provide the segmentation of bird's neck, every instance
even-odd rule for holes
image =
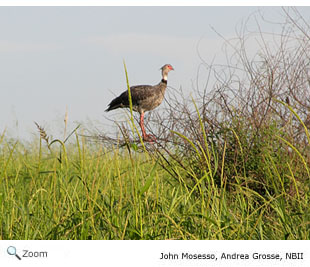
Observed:
[[[163,69],[162,72],[162,80],[168,81],[167,80],[168,76],[168,72],[170,72],[165,69]]]
[[[167,79],[163,78],[162,77],[161,83],[167,84]]]

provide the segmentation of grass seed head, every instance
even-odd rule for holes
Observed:
[[[40,135],[41,138],[46,141],[47,145],[49,142],[49,138],[46,132],[43,127],[42,127],[36,122],[34,122],[39,131]]]

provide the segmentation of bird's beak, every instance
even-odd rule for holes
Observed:
[[[174,70],[174,69],[171,65],[171,69],[169,70]]]

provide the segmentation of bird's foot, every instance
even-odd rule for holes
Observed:
[[[152,135],[148,134],[145,134],[143,137],[143,141],[152,143],[155,142],[156,142],[156,137]]]

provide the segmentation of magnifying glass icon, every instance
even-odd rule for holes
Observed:
[[[7,253],[10,255],[14,255],[20,260],[21,260],[20,256],[17,254],[16,253],[16,248],[13,246],[9,246],[7,249]]]

